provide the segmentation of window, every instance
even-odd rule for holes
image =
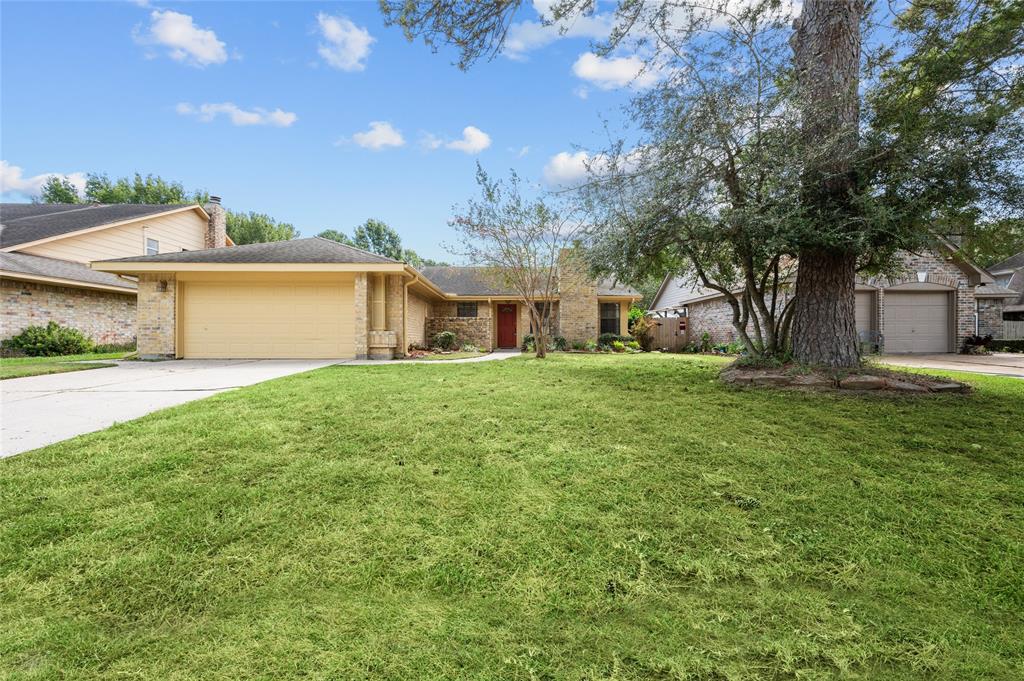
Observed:
[[[620,318],[619,320],[620,307],[618,303],[600,303],[600,334],[609,333],[618,335],[620,332]]]
[[[146,238],[146,255],[154,255],[159,254],[159,243],[157,239]]]
[[[459,302],[457,305],[457,317],[477,318],[478,314],[478,302]]]

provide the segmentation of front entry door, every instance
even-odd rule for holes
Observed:
[[[498,318],[497,322],[498,330],[498,340],[497,344],[499,348],[513,348],[517,347],[516,319],[517,315],[517,309],[515,304],[502,304],[498,306]]]

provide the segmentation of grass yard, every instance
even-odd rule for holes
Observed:
[[[0,358],[0,380],[30,376],[69,372],[113,366],[109,363],[81,363],[86,361],[119,359],[133,353],[127,352],[114,352],[110,353],[92,353],[77,355],[50,357],[34,357]]]
[[[527,358],[448,366],[335,366],[219,395],[0,462],[0,677],[23,679],[485,678],[502,679],[934,679],[1021,679],[1024,657],[1024,380],[970,375],[976,394],[909,398],[732,390],[717,384],[713,358],[559,354],[542,361]]]
[[[460,351],[454,351],[446,354],[430,354],[421,356],[416,358],[416,361],[438,361],[473,358],[480,357],[488,353],[482,352]]]

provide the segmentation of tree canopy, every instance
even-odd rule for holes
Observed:
[[[88,173],[83,196],[79,195],[77,189],[67,179],[54,176],[49,178],[43,187],[39,199],[42,203],[78,203],[82,202],[112,204],[188,204],[192,203],[205,204],[210,196],[206,191],[198,190],[188,192],[180,182],[168,181],[157,175],[136,173],[130,177],[124,177],[112,180],[104,173]]]
[[[228,211],[226,217],[227,234],[236,245],[289,240],[299,237],[299,231],[290,223],[280,222],[266,214],[254,212],[243,213]]]
[[[45,204],[76,204],[81,202],[77,187],[67,178],[59,176],[50,176],[42,187],[38,201]]]
[[[443,262],[422,258],[414,251],[403,247],[400,235],[391,227],[381,220],[371,218],[355,228],[352,236],[335,229],[327,229],[322,231],[317,235],[323,238],[330,239],[396,260],[405,262],[416,267],[448,264]]]

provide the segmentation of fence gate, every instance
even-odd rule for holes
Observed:
[[[689,341],[689,336],[686,317],[651,317],[650,321],[655,323],[653,348],[677,352],[683,349]]]
[[[1008,340],[1015,339],[1024,339],[1024,320],[1005,320],[1002,322],[1003,326],[1003,330],[1002,339]]]

